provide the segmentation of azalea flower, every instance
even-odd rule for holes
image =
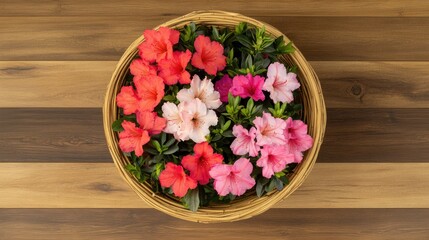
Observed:
[[[166,124],[166,119],[159,117],[156,112],[143,111],[139,111],[136,115],[137,121],[139,123],[140,127],[141,128],[148,131],[149,135],[153,135],[161,133],[161,131],[165,128]]]
[[[186,67],[191,58],[192,54],[188,49],[186,52],[174,51],[172,59],[164,59],[159,62],[158,66],[160,71],[159,76],[163,78],[166,85],[173,85],[179,82],[182,84],[188,84],[191,82],[190,75],[188,71],[186,71]]]
[[[217,109],[222,103],[220,100],[220,93],[214,90],[214,86],[210,79],[209,80],[206,76],[202,81],[198,75],[194,75],[190,84],[190,88],[186,89],[186,88],[181,89],[177,94],[177,99],[181,102],[190,101],[196,98],[200,100],[205,104],[207,108],[212,109]]]
[[[183,110],[184,104],[175,105],[174,103],[169,102],[165,102],[162,107],[162,112],[163,116],[167,121],[166,126],[163,131],[174,135],[175,139],[183,141],[189,139],[188,134],[189,136],[189,129],[184,129],[190,125],[182,124],[186,121],[191,121],[191,116],[185,112],[185,108]]]
[[[221,154],[213,153],[213,148],[206,142],[204,142],[195,144],[194,149],[194,155],[188,155],[183,157],[181,162],[184,168],[190,171],[190,177],[196,180],[199,184],[204,185],[208,183],[210,178],[209,172],[212,167],[217,164],[221,164],[223,160],[223,156]]]
[[[285,142],[284,130],[286,127],[286,122],[279,118],[274,118],[271,114],[264,112],[262,117],[256,117],[253,122],[253,123],[256,128],[256,132],[257,144],[260,146],[275,144],[284,144]]]
[[[168,162],[164,170],[160,173],[159,177],[160,183],[162,187],[172,187],[173,193],[178,197],[184,197],[189,189],[195,189],[197,186],[197,182],[185,174],[183,167],[170,162]]]
[[[223,46],[219,43],[215,41],[210,41],[211,38],[201,35],[196,38],[194,43],[195,51],[192,58],[191,64],[196,68],[205,70],[205,72],[211,75],[216,75],[217,71],[222,71],[226,65],[226,58],[223,54],[224,50]]]
[[[260,147],[256,144],[255,140],[256,136],[256,129],[253,127],[248,130],[244,128],[240,125],[235,125],[232,132],[233,134],[236,138],[235,139],[230,146],[232,151],[235,155],[243,155],[249,153],[249,157],[250,156],[254,157],[258,155],[258,152]]]
[[[260,76],[255,76],[253,77],[250,73],[245,76],[243,75],[238,75],[233,78],[233,85],[230,91],[231,91],[232,95],[236,96],[240,96],[242,98],[252,97],[255,101],[259,100],[263,100],[265,99],[265,95],[263,94],[262,87],[264,83],[264,78]]]
[[[270,97],[274,103],[281,102],[285,102],[289,103],[293,101],[293,96],[292,92],[300,87],[300,85],[296,78],[296,74],[291,72],[287,73],[287,71],[284,65],[278,62],[274,62],[268,67],[267,78],[262,88],[270,93]]]
[[[299,163],[302,161],[303,156],[302,152],[307,150],[313,146],[313,140],[311,136],[307,134],[307,125],[303,122],[299,120],[294,120],[289,117],[286,121],[286,127],[284,131],[284,135],[286,140],[286,144],[289,146],[290,152],[294,154],[294,162]]]
[[[137,59],[133,60],[131,64],[130,65],[130,71],[131,73],[134,77],[134,81],[136,81],[142,77],[145,76],[157,75],[157,70],[155,66],[151,65],[150,64],[150,63],[140,58]]]
[[[153,62],[155,61],[159,62],[163,59],[171,59],[173,56],[173,45],[179,42],[180,33],[179,31],[167,28],[168,27],[161,27],[157,30],[145,30],[143,34],[144,35],[145,41],[139,45],[138,50],[139,48],[139,54],[141,58],[149,62]]]
[[[217,124],[218,120],[216,113],[212,110],[208,110],[206,106],[200,99],[196,98],[190,101],[182,102],[184,111],[182,111],[183,117],[184,120],[182,124],[181,129],[186,129],[189,139],[193,140],[194,142],[198,143],[206,141],[206,137],[210,132],[209,127]]]
[[[232,79],[228,76],[230,75],[225,74],[222,78],[215,83],[215,90],[219,92],[221,102],[223,102],[227,103],[228,101],[228,95],[230,90],[232,86]]]
[[[130,152],[135,151],[135,155],[140,157],[143,153],[143,145],[145,145],[150,139],[148,131],[144,130],[140,128],[136,127],[135,123],[125,120],[121,124],[124,130],[123,131],[119,133],[119,146],[123,152]]]
[[[262,175],[266,178],[270,178],[275,174],[273,173],[279,172],[285,169],[286,165],[294,162],[294,155],[288,151],[287,147],[280,145],[275,145],[273,146],[269,145],[265,145],[261,151],[261,157],[257,160],[256,165],[262,168]]]
[[[216,114],[213,110],[209,110],[201,100],[196,98],[189,101],[181,102],[177,107],[175,104],[167,102],[163,104],[162,108],[163,112],[163,117],[167,119],[167,125],[163,132],[174,134],[174,137],[178,140],[184,141],[190,139],[197,143],[206,141],[205,136],[210,134],[209,127],[217,124],[218,120]]]
[[[138,111],[152,111],[160,102],[164,95],[164,84],[162,78],[155,76],[144,76],[135,81],[136,90],[131,86],[122,86],[121,91],[117,96],[116,100],[118,106],[124,109],[124,114],[128,115],[134,113]]]
[[[255,179],[251,177],[253,167],[249,160],[245,158],[239,158],[233,165],[221,164],[215,165],[209,172],[210,176],[214,179],[213,185],[215,189],[220,196],[225,196],[230,193],[237,196],[244,194],[247,190],[252,188],[255,184]]]

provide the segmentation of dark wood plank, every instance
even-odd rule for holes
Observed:
[[[325,139],[319,156],[319,160],[325,162],[429,162],[429,109],[328,109],[328,120]]]
[[[251,219],[232,223],[212,224],[200,224],[178,220],[152,209],[0,209],[0,238],[5,239],[41,239],[45,240],[56,239],[182,239],[279,239],[291,238],[301,240],[308,239],[374,239],[378,240],[385,239],[393,240],[397,239],[418,240],[425,239],[429,236],[429,209],[272,209],[265,213]]]
[[[421,17],[408,18],[394,17],[383,18],[365,17],[299,17],[259,16],[257,18],[279,28],[283,32],[298,45],[308,60],[429,60],[429,18]],[[147,16],[143,14],[134,16],[102,17],[1,17],[0,21],[8,24],[0,24],[0,31],[3,35],[0,39],[0,60],[113,60],[117,61],[126,48],[146,29],[151,28],[172,18],[171,16]]]
[[[3,162],[66,162],[109,162],[111,159],[106,146],[102,125],[102,118],[101,109],[86,109],[82,108],[76,109],[56,109],[34,108],[22,108],[18,109],[4,108],[0,110],[0,161]]]
[[[13,109],[5,108],[0,110],[0,124],[3,129],[0,133],[0,162],[110,162],[111,159],[106,146],[102,126],[102,117],[100,109],[64,108],[23,108]],[[328,109],[328,121],[326,134],[318,160],[320,162],[429,162],[429,125],[427,119],[429,119],[429,109]]]
[[[310,62],[320,78],[327,108],[429,108],[429,86],[427,76],[429,76],[429,62],[411,62],[393,61],[389,62],[377,61],[314,61]],[[113,61],[0,61],[0,107],[101,107],[104,99],[105,89],[117,62]]]
[[[332,1],[328,0],[282,1],[269,0],[263,1],[228,1],[192,0],[184,1],[164,0],[161,4],[155,0],[136,1],[132,0],[122,0],[119,5],[117,1],[109,0],[96,0],[92,1],[76,0],[59,0],[55,1],[51,0],[36,1],[14,0],[2,0],[0,7],[0,15],[7,16],[35,15],[39,16],[50,15],[78,15],[82,16],[95,15],[126,15],[126,16],[143,14],[146,15],[170,15],[175,16],[185,14],[191,11],[198,10],[210,10],[214,9],[237,12],[250,15],[297,16],[391,16],[397,17],[418,16],[429,16],[429,5],[427,1],[423,0],[408,0],[406,4],[401,0],[392,0],[388,2],[382,2],[375,0],[362,0],[358,2],[352,0]],[[170,7],[174,5],[174,9]]]

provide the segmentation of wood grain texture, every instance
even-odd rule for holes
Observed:
[[[111,161],[105,141],[102,125],[102,116],[101,109],[83,109],[85,108],[67,110],[59,109],[29,108],[24,109],[0,108],[0,162],[17,161],[31,162],[34,161],[58,161],[59,158],[63,162],[98,162],[102,161],[106,162]]]
[[[407,169],[411,165],[404,163],[317,163],[311,174],[300,188],[282,202],[276,205],[277,208],[429,208],[429,173],[429,163],[412,164],[413,171]],[[120,177],[113,163],[0,163],[0,172],[0,208],[146,208],[147,206],[127,185],[125,181]]]
[[[0,108],[0,124],[3,128],[0,132],[0,162],[111,162],[111,158],[108,152],[101,123],[102,119],[101,108]],[[317,162],[429,162],[429,125],[427,119],[429,119],[429,109],[360,109],[328,109],[328,119],[327,130],[322,148]]]
[[[165,0],[159,5],[159,1],[151,0],[140,1],[126,0],[119,3],[111,0],[82,1],[84,0],[47,0],[30,2],[23,0],[2,0],[0,7],[0,15],[5,16],[21,16],[72,15],[87,16],[100,15],[104,16],[121,15],[154,15],[179,16],[195,10],[210,10],[215,9],[235,12],[239,12],[253,16],[267,15],[278,16],[366,16],[389,17],[429,16],[429,5],[427,1],[423,0],[410,0],[405,3],[400,0],[390,0],[388,4],[375,0],[364,0],[360,1],[346,0],[340,0],[332,1],[326,0],[318,1],[314,0],[294,1],[277,1],[273,0],[261,1],[223,1],[195,0],[181,1]]]
[[[255,239],[282,239],[291,238],[299,240],[316,239],[330,239],[353,240],[357,239],[380,240],[394,240],[398,239],[417,240],[426,239],[429,234],[429,209],[272,209],[265,213],[251,219],[238,222],[210,225],[193,223],[175,219],[151,209],[32,209],[25,210],[18,209],[0,209],[0,238],[5,239],[41,239],[45,240],[70,239],[149,239],[224,239],[243,239],[243,237],[251,236]]]
[[[311,63],[320,78],[326,103],[328,108],[429,108],[429,86],[427,76],[429,76],[429,62],[390,62],[372,61],[368,62],[354,61],[312,61]],[[104,99],[105,88],[116,65],[116,61],[0,61],[0,107],[101,107]],[[412,81],[410,81],[410,72],[412,72]]]
[[[377,60],[416,60],[424,61],[429,60],[429,18],[424,17],[404,18],[399,17],[385,18],[363,17],[359,18],[341,17],[305,17],[261,16],[257,18],[276,27],[283,32],[296,43],[308,60],[358,60],[362,61]],[[171,16],[142,16],[92,17],[1,17],[0,22],[5,22],[9,24],[0,24],[2,35],[0,39],[0,60],[8,61],[13,60],[112,60],[117,61],[129,44],[141,34],[144,29],[151,28],[171,18]],[[31,37],[31,41],[26,37],[21,37],[23,32]]]

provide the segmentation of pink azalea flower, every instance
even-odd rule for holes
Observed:
[[[215,83],[215,90],[219,92],[220,94],[220,98],[221,102],[223,102],[227,103],[228,101],[228,95],[230,90],[232,86],[232,79],[228,76],[230,75],[225,74],[222,78]]]
[[[143,34],[145,39],[143,43],[140,44],[139,49],[139,54],[141,58],[147,60],[145,61],[151,62],[155,61],[159,62],[163,59],[171,59],[173,56],[173,45],[179,42],[180,33],[179,31],[167,28],[168,27],[161,27],[157,30],[145,30]]]
[[[193,66],[199,69],[204,69],[206,73],[212,75],[216,75],[217,71],[222,71],[226,65],[226,58],[223,54],[224,50],[223,46],[219,43],[215,41],[210,41],[211,38],[201,35],[196,38],[194,43],[195,51],[192,58],[191,63]]]
[[[191,58],[192,54],[188,49],[186,52],[174,51],[172,59],[164,59],[159,62],[158,66],[160,71],[159,76],[163,78],[166,85],[173,85],[179,82],[182,84],[188,84],[191,82],[190,75],[188,71],[186,71],[186,67]]]
[[[177,94],[177,99],[181,102],[190,101],[194,99],[199,99],[205,104],[208,109],[216,109],[222,104],[220,100],[220,93],[214,90],[214,86],[210,79],[209,80],[206,76],[202,81],[198,75],[194,75],[192,80],[190,84],[190,88],[186,89],[186,88],[181,89]]]
[[[264,112],[262,117],[256,117],[253,123],[256,128],[256,132],[257,144],[261,146],[276,144],[280,145],[285,143],[284,129],[286,128],[286,122],[279,118],[274,118],[271,114]]]
[[[262,168],[262,175],[266,178],[270,178],[277,172],[284,170],[287,164],[294,162],[294,155],[289,152],[286,146],[276,145],[273,146],[269,145],[265,145],[261,150],[261,157],[257,160],[256,165]]]
[[[140,58],[132,61],[132,62],[130,65],[130,71],[133,76],[134,76],[134,81],[138,81],[141,78],[145,76],[156,76],[157,72],[156,66],[150,65],[150,63]]]
[[[213,153],[213,148],[206,142],[205,142],[195,144],[194,149],[194,155],[187,155],[182,158],[181,162],[184,168],[190,171],[190,176],[194,179],[200,183],[198,184],[204,185],[208,183],[210,178],[209,172],[213,166],[217,164],[221,164],[223,160],[223,156],[221,154]]]
[[[252,188],[255,184],[255,179],[252,178],[250,174],[252,173],[253,167],[249,160],[245,158],[239,158],[233,165],[221,164],[215,165],[209,172],[210,176],[215,180],[213,185],[215,189],[220,196],[225,196],[230,193],[237,196],[244,194],[247,190]]]
[[[189,189],[195,189],[197,186],[197,182],[185,174],[183,167],[170,162],[166,164],[165,170],[161,172],[159,177],[160,183],[162,187],[171,187],[174,194],[178,197],[184,197]]]
[[[255,76],[253,77],[250,73],[245,76],[243,75],[238,75],[233,78],[233,85],[230,90],[233,96],[240,96],[241,98],[245,98],[249,97],[254,98],[252,99],[256,101],[259,100],[263,100],[265,99],[265,95],[263,94],[262,87],[264,83],[264,78],[260,76]]]
[[[244,128],[240,125],[235,125],[233,128],[233,134],[236,138],[235,139],[230,146],[232,151],[235,155],[243,155],[249,153],[249,157],[250,156],[254,157],[258,155],[258,152],[260,148],[256,143],[255,141],[256,135],[256,130],[253,126],[250,130],[248,130]]]
[[[143,145],[145,145],[150,139],[148,131],[144,130],[140,128],[136,127],[135,123],[124,120],[122,123],[123,131],[119,133],[119,146],[123,152],[130,152],[135,151],[135,155],[140,157],[143,153]]]
[[[270,97],[274,103],[281,102],[285,102],[289,103],[293,101],[293,96],[292,92],[300,87],[300,85],[296,78],[296,74],[291,72],[287,73],[287,71],[284,65],[278,62],[274,62],[268,67],[267,78],[262,88],[270,93]]]
[[[294,120],[291,118],[286,119],[286,127],[284,131],[284,135],[286,140],[286,144],[288,145],[290,152],[294,154],[294,162],[299,163],[302,161],[303,156],[302,152],[307,150],[311,148],[313,144],[313,140],[311,136],[307,134],[307,125],[303,122],[299,120]]]
[[[156,112],[143,111],[139,111],[136,115],[137,121],[139,123],[140,127],[141,128],[148,131],[149,135],[153,135],[161,133],[161,131],[165,128],[166,124],[166,119],[159,117]]]

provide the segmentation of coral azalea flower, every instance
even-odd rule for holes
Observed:
[[[173,56],[173,45],[179,42],[180,33],[179,31],[167,28],[168,27],[161,27],[157,30],[145,30],[143,34],[145,39],[145,41],[139,45],[139,54],[141,58],[146,60],[150,62],[157,61],[158,63],[163,59],[171,59]]]
[[[246,190],[251,189],[255,184],[255,179],[251,177],[253,167],[249,160],[245,158],[239,158],[233,165],[221,164],[216,165],[211,169],[209,173],[211,177],[215,179],[213,185],[215,189],[220,196],[225,196],[230,193],[237,196],[244,194]]]
[[[147,130],[150,135],[159,134],[166,126],[166,119],[164,118],[159,117],[156,112],[142,111],[140,111],[136,113],[137,121],[142,129]]]
[[[193,189],[197,187],[197,182],[185,174],[183,167],[170,162],[166,164],[166,169],[161,172],[159,177],[160,183],[162,187],[172,187],[173,193],[178,197],[184,197],[189,189]]]
[[[163,78],[166,85],[173,85],[179,82],[182,84],[188,84],[191,82],[190,75],[188,71],[186,71],[186,67],[191,58],[192,53],[188,50],[185,52],[175,51],[173,54],[173,58],[169,59],[164,59],[160,61],[158,65],[160,71],[159,76]]]
[[[136,81],[142,77],[147,76],[152,76],[157,74],[157,70],[155,66],[151,65],[150,64],[150,63],[144,60],[139,58],[132,61],[132,62],[130,65],[130,71],[131,73],[134,77],[134,81]]]
[[[190,176],[199,182],[199,184],[204,185],[208,183],[210,178],[209,172],[213,166],[217,164],[221,164],[223,160],[223,156],[221,154],[213,153],[213,148],[206,141],[201,143],[197,143],[194,147],[194,155],[188,155],[183,157],[181,162],[184,168],[190,171]]]
[[[215,41],[210,41],[211,38],[201,35],[195,39],[194,46],[196,51],[193,55],[191,63],[194,67],[205,70],[205,72],[211,75],[216,75],[217,72],[223,70],[226,65],[226,58],[223,54],[224,50],[223,46],[219,43]]]
[[[160,102],[164,95],[164,84],[162,78],[155,76],[145,76],[134,82],[136,87],[136,91],[132,86],[122,86],[121,91],[117,96],[116,100],[118,106],[124,109],[124,114],[128,115],[134,113],[138,111],[152,111]]]
[[[256,101],[265,99],[265,95],[263,93],[262,89],[264,82],[264,78],[260,76],[253,76],[250,73],[245,76],[243,75],[238,75],[233,78],[233,85],[230,91],[231,91],[232,95],[236,96],[240,96],[241,98],[245,98],[250,97],[254,99]]]
[[[136,127],[135,123],[125,120],[122,122],[122,126],[125,130],[119,133],[119,146],[123,152],[130,152],[135,151],[135,155],[140,157],[143,153],[143,145],[147,143],[150,139],[148,131],[145,130],[140,128]]]

